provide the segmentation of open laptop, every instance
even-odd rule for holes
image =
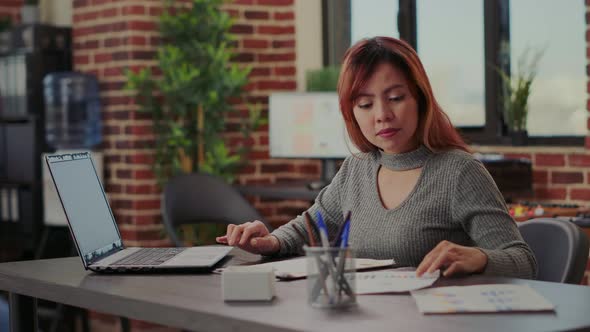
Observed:
[[[46,162],[64,210],[72,236],[85,268],[97,272],[154,272],[177,271],[211,271],[229,252],[233,248],[222,246],[210,246],[179,248],[124,248],[120,233],[91,158],[89,152],[78,153],[55,155],[46,155]]]

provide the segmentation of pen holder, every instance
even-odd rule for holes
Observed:
[[[339,308],[351,306],[356,304],[355,287],[355,279],[352,278],[355,272],[354,253],[352,249],[348,248],[329,247],[331,248],[303,246],[307,259],[307,280],[308,301],[311,306],[319,308]]]

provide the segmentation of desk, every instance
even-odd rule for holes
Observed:
[[[314,201],[320,191],[321,190],[310,190],[305,183],[296,182],[298,183],[283,183],[275,184],[253,185],[236,185],[235,188],[243,195],[247,195],[258,196],[262,198],[281,199],[300,199],[310,201]]]
[[[389,331],[394,329],[401,331],[545,331],[590,329],[590,287],[506,278],[476,276],[438,280],[435,286],[464,285],[495,283],[528,284],[558,307],[556,313],[506,314],[421,315],[409,294],[359,296],[357,307],[344,312],[313,309],[306,302],[305,280],[277,283],[277,297],[271,303],[224,303],[221,294],[221,275],[100,275],[85,271],[78,257],[46,260],[0,263],[0,289],[26,296],[12,296],[25,300],[36,297],[111,314],[197,331],[316,331],[320,332],[365,331]],[[253,261],[258,257],[235,250],[234,262]]]

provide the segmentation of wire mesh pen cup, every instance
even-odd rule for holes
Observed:
[[[307,282],[308,302],[311,306],[319,308],[342,308],[356,305],[354,269],[354,251],[350,248],[329,247],[331,248],[303,246],[307,259]]]

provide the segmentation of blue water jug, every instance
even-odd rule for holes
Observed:
[[[82,148],[89,149],[101,143],[102,139],[102,127],[100,113],[100,104],[98,82],[94,76],[77,72],[57,72],[46,75],[43,81],[45,102],[45,117],[46,139],[49,146],[55,149],[67,149]]]

